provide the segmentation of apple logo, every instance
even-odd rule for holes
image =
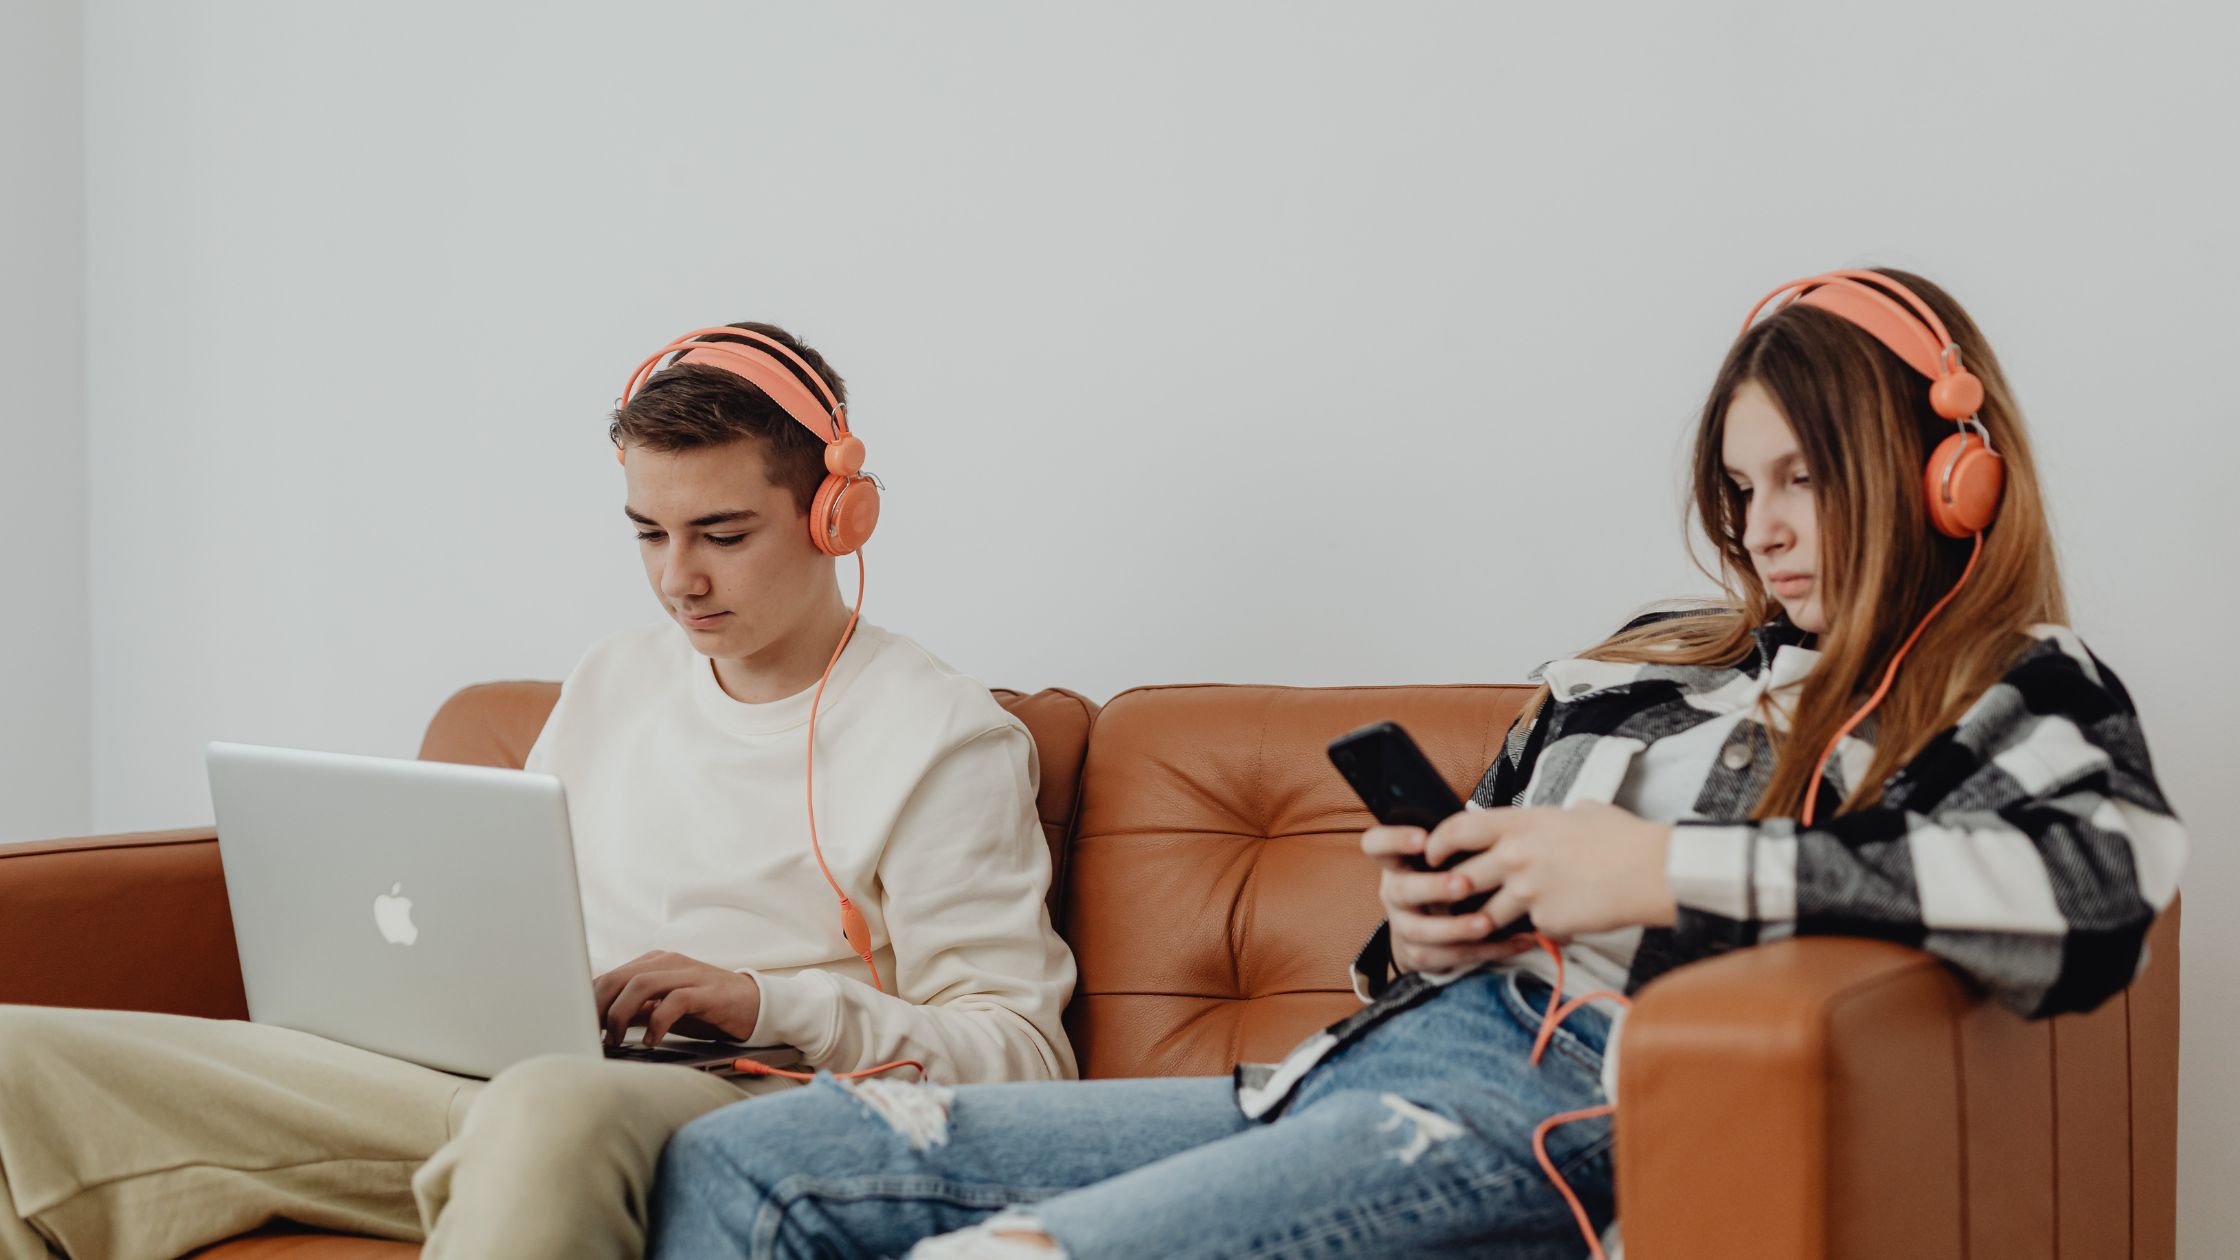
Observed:
[[[409,946],[417,940],[418,930],[411,918],[412,899],[401,896],[401,882],[392,885],[388,894],[378,895],[374,900],[374,916],[381,935],[387,942]]]

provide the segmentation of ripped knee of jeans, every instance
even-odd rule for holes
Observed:
[[[910,1084],[874,1078],[854,1080],[834,1080],[835,1085],[855,1100],[865,1113],[875,1117],[906,1141],[913,1151],[946,1144],[954,1091],[951,1087],[923,1084]]]
[[[1044,1229],[1038,1218],[1020,1208],[1007,1209],[983,1222],[960,1231],[922,1240],[908,1254],[905,1260],[1065,1260],[1066,1252]]]
[[[1404,1165],[1413,1165],[1435,1144],[1451,1140],[1464,1134],[1463,1127],[1454,1121],[1388,1092],[1381,1095],[1380,1101],[1391,1114],[1376,1128],[1379,1133],[1407,1132],[1407,1138],[1389,1153]]]

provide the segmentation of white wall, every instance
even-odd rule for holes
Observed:
[[[84,24],[75,0],[11,0],[0,8],[0,233],[0,414],[0,842],[84,833],[92,824],[89,728],[87,469],[85,410]]]
[[[1995,341],[2035,425],[2084,633],[2130,682],[2199,853],[2188,876],[2183,1223],[2191,1256],[2240,1230],[2233,1134],[2240,1129],[2240,926],[2221,909],[2240,889],[2222,793],[2232,717],[2230,540],[2235,537],[2234,237],[2232,11],[1789,5],[1561,6],[1139,3],[1124,5],[314,5],[94,0],[88,22],[95,826],[107,830],[207,820],[198,749],[219,737],[407,754],[442,696],[476,679],[560,676],[590,639],[657,614],[637,575],[602,416],[638,355],[690,324],[752,316],[784,321],[834,356],[890,492],[868,612],[992,681],[1108,694],[1132,683],[1210,679],[1305,683],[1506,679],[1592,638],[1650,596],[1698,588],[1677,538],[1679,454],[1691,413],[1748,304],[1776,281],[1850,261],[1913,266],[1960,294]]]

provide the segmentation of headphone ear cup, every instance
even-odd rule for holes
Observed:
[[[1971,433],[1961,432],[1947,438],[1936,448],[1925,471],[1924,489],[1931,523],[1945,536],[1957,538],[1971,537],[1986,528],[1994,518],[2003,493],[2004,473],[2002,460]]]
[[[879,488],[871,478],[862,476],[847,477],[829,476],[820,486],[809,513],[809,525],[813,543],[822,553],[836,557],[851,554],[861,548],[875,530],[881,507]]]

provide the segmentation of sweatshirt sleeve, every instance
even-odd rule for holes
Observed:
[[[2064,631],[2030,652],[1953,727],[1940,734],[1886,786],[1883,803],[1804,828],[1788,818],[1738,824],[1681,823],[1674,830],[1667,869],[1680,911],[1675,931],[1699,952],[1794,934],[1843,934],[1891,939],[1928,950],[1976,980],[2004,1005],[2031,1018],[2092,1009],[2127,985],[2144,965],[2146,931],[2175,894],[2188,839],[2156,783],[2135,712],[2121,682],[2071,636]]]
[[[797,1046],[816,1068],[844,1073],[903,1058],[921,1061],[928,1079],[950,1084],[1072,1078],[1077,1067],[1060,1019],[1076,978],[1071,952],[1050,924],[1044,900],[1052,877],[1048,848],[1035,811],[1035,751],[1030,735],[1017,725],[991,728],[945,753],[922,777],[899,816],[879,867],[881,906],[895,964],[888,994],[852,978],[817,968],[778,976],[752,972],[763,989],[763,1011],[752,1040]]]

